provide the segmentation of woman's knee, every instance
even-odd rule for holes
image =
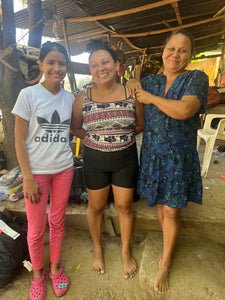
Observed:
[[[89,203],[88,208],[88,214],[91,215],[89,214],[96,216],[100,214],[103,214],[105,207],[105,205],[104,204],[100,205],[96,205]]]
[[[103,213],[105,208],[107,204],[108,195],[110,186],[105,187],[105,188],[98,190],[95,191],[88,189],[88,214],[95,215],[95,216]]]
[[[125,215],[129,215],[129,214],[133,213],[133,207],[132,203],[117,203],[116,206],[118,213]]]
[[[164,206],[163,209],[163,217],[169,219],[177,221],[180,220],[180,216],[181,210],[180,208],[173,208],[166,206]]]

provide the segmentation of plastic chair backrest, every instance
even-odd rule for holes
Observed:
[[[225,128],[225,119],[224,119],[220,120],[220,121],[217,128],[217,133],[216,138],[218,139],[225,140],[225,130],[224,132]]]
[[[213,129],[211,126],[212,120],[218,118],[225,119],[225,114],[207,114],[206,117],[204,124],[203,129],[206,129],[212,132],[213,133],[214,133],[218,130],[217,129]]]

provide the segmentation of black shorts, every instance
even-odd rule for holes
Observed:
[[[119,187],[130,188],[135,188],[137,179],[138,169],[138,158],[137,154],[136,143],[135,144],[124,150],[112,152],[106,152],[95,150],[85,146],[84,149],[84,169],[86,184],[89,189],[95,190],[103,188],[111,184]]]

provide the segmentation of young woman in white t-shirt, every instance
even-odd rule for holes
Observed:
[[[50,262],[48,271],[53,285],[54,290],[57,296],[61,296],[65,294],[69,287],[69,281],[62,269],[60,265],[60,260],[64,229],[64,220],[73,174],[73,158],[71,149],[69,143],[69,136],[72,107],[74,100],[74,96],[69,92],[64,90],[60,84],[66,75],[68,62],[69,61],[67,53],[64,47],[54,42],[46,42],[42,47],[40,51],[40,61],[39,65],[44,74],[44,81],[33,86],[27,87],[21,91],[12,112],[16,116],[15,129],[15,144],[17,156],[24,178],[24,196],[26,205],[28,224],[28,244],[33,270],[33,275],[31,280],[30,299],[46,299],[46,288],[45,284],[46,276],[46,272],[44,266],[44,234],[46,226],[48,196],[50,191],[50,206],[48,216],[50,231]]]

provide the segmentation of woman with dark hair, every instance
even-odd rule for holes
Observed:
[[[89,88],[87,87],[77,98],[74,104],[73,113],[72,124],[71,128],[76,136],[84,140],[84,169],[87,187],[89,203],[87,216],[90,230],[94,245],[94,254],[91,266],[93,271],[102,275],[105,271],[102,246],[101,245],[101,230],[104,210],[106,206],[110,188],[112,187],[115,203],[119,216],[120,227],[122,243],[122,257],[124,268],[124,274],[125,278],[130,278],[134,276],[136,272],[136,263],[130,252],[130,244],[133,222],[133,209],[132,204],[138,166],[137,154],[135,138],[135,122],[137,131],[142,130],[140,106],[135,103],[135,99],[127,92],[127,88],[117,82],[117,72],[119,68],[119,63],[113,50],[106,44],[99,40],[92,40],[87,47],[87,51],[90,52],[89,63],[91,72],[95,85]],[[84,122],[86,126],[86,131],[82,126]]]
[[[68,56],[64,47],[56,43],[46,42],[41,46],[39,61],[39,65],[44,74],[44,81],[35,85],[21,90],[12,112],[16,116],[15,127],[15,143],[17,156],[23,175],[24,180],[23,182],[28,224],[28,244],[33,270],[30,292],[30,299],[41,300],[46,299],[46,272],[44,266],[44,234],[46,226],[46,214],[48,198],[50,193],[50,207],[48,216],[50,231],[50,256],[49,275],[52,281],[53,287],[56,295],[61,296],[65,294],[69,287],[69,281],[60,264],[60,260],[64,230],[64,220],[73,174],[73,157],[69,142],[70,125],[74,96],[69,92],[61,88],[61,82],[64,78],[67,72]]]
[[[154,289],[158,292],[164,294],[168,288],[168,276],[175,244],[180,231],[181,225],[180,218],[181,208],[186,207],[189,201],[202,204],[202,182],[198,154],[196,150],[197,136],[197,132],[199,125],[199,114],[203,113],[207,103],[208,81],[207,75],[203,72],[198,70],[191,71],[185,70],[191,59],[193,52],[193,39],[189,33],[183,29],[179,29],[170,36],[167,41],[162,55],[163,61],[163,72],[157,75],[145,77],[140,83],[133,79],[128,82],[129,90],[134,94],[139,102],[144,104],[144,121],[143,142],[141,152],[141,165],[138,183],[138,192],[141,197],[147,200],[149,207],[157,206],[157,214],[163,233],[163,252],[158,256],[159,268],[159,272],[155,280]]]

